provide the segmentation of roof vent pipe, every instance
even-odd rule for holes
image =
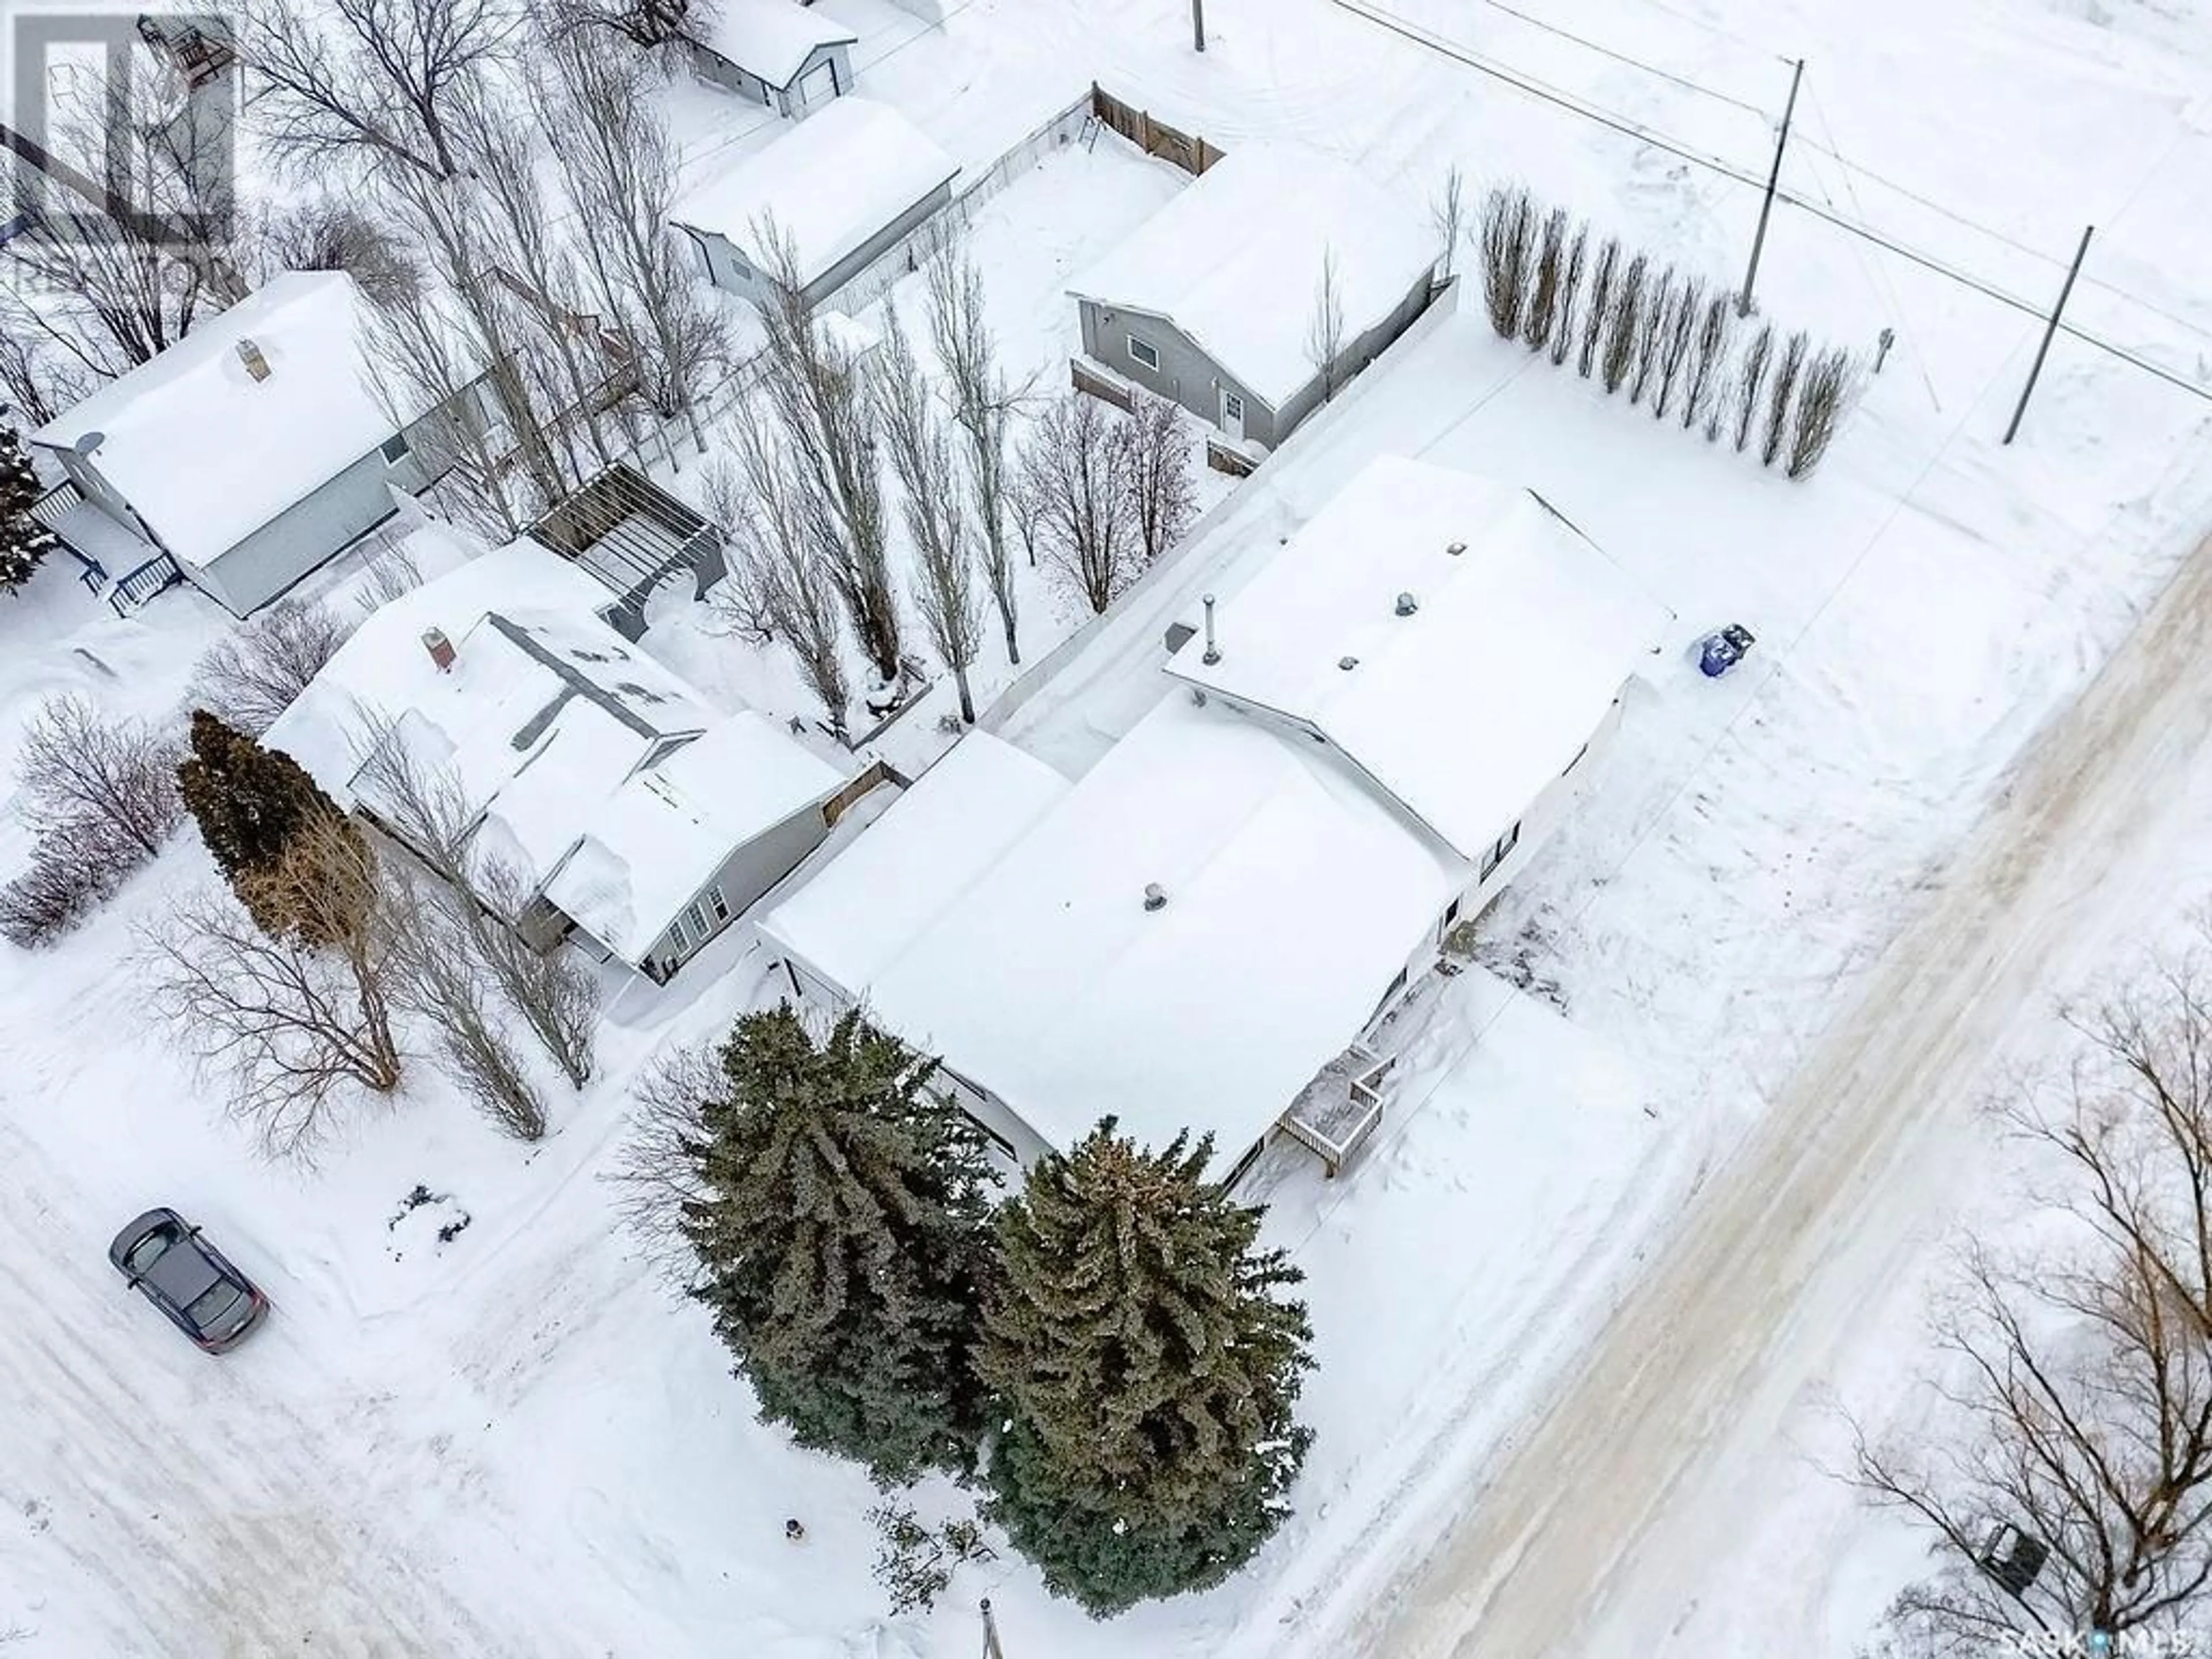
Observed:
[[[1463,555],[1466,550],[1465,541],[1455,540],[1449,544],[1445,550],[1448,555],[1454,556]]]
[[[1418,608],[1418,603],[1413,593],[1402,591],[1397,597],[1395,608],[1396,615],[1402,617],[1414,614]]]
[[[443,672],[449,671],[456,659],[455,648],[441,629],[434,626],[425,629],[422,636],[422,643],[438,671]]]
[[[1203,595],[1205,647],[1201,659],[1206,665],[1214,665],[1221,660],[1221,653],[1218,647],[1215,632],[1215,597],[1211,594]]]
[[[251,338],[242,338],[236,343],[236,353],[252,379],[257,382],[265,380],[270,374],[270,365],[258,343]]]
[[[1160,884],[1153,883],[1146,885],[1144,890],[1144,908],[1148,912],[1155,912],[1164,908],[1167,902],[1167,895]]]
[[[1356,667],[1358,660],[1356,656],[1346,655],[1340,658],[1338,665],[1340,670],[1349,672]]]

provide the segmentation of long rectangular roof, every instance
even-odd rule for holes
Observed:
[[[1001,1098],[1051,1145],[1066,1147],[1109,1114],[1140,1141],[1162,1146],[1185,1128],[1215,1134],[1217,1177],[1270,1127],[1311,1078],[1361,1033],[1389,985],[1465,879],[1464,866],[1397,816],[1324,748],[1305,749],[1260,725],[1173,693],[1079,781],[1050,802],[900,950],[857,986],[878,1019]],[[939,769],[860,840],[856,854],[935,784],[947,790],[943,818],[954,817],[960,778]],[[1166,895],[1158,909],[1146,908],[1151,884]],[[817,924],[832,920],[823,890]],[[837,876],[841,859],[809,890]],[[816,932],[811,950],[833,951]]]
[[[367,382],[362,331],[364,303],[350,276],[296,271],[275,276],[234,307],[198,322],[181,341],[108,384],[33,434],[36,442],[66,448],[100,434],[92,460],[172,552],[203,568],[375,449],[397,429]],[[238,349],[250,340],[268,368],[266,379],[254,380]]]
[[[672,222],[722,234],[757,265],[763,260],[760,231],[769,221],[791,239],[797,254],[801,283],[812,283],[958,173],[958,163],[892,107],[850,94],[834,100],[766,146],[681,200],[671,213]]]
[[[1442,252],[1426,212],[1334,156],[1296,144],[1249,143],[1230,151],[1071,286],[1078,298],[1164,315],[1199,343],[1228,374],[1278,410],[1316,375],[1308,343],[1326,259],[1333,263],[1347,343],[1388,316],[1436,263]]]
[[[1187,642],[1167,664],[1170,675],[1310,725],[1462,855],[1473,859],[1516,822],[1541,790],[1571,765],[1628,678],[1660,644],[1670,615],[1565,520],[1528,489],[1427,463],[1382,456],[1362,471],[1216,610],[1218,663],[1205,664],[1203,637]]]

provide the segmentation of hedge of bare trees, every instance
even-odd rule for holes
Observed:
[[[1481,203],[1476,230],[1486,313],[1495,332],[1564,366],[1571,356],[1581,378],[1596,378],[1608,395],[1626,390],[1629,402],[1717,443],[1726,431],[1739,453],[1755,448],[1762,465],[1802,480],[1818,469],[1851,404],[1860,380],[1860,364],[1843,348],[1816,348],[1802,330],[1779,336],[1769,323],[1740,343],[1732,295],[1607,237],[1592,253],[1592,231],[1559,209],[1544,210],[1525,187],[1491,190]]]

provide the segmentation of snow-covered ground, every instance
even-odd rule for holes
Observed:
[[[1306,1405],[1319,1435],[1291,1526],[1231,1585],[1099,1626],[1050,1601],[1012,1558],[964,1572],[933,1620],[886,1622],[869,1579],[866,1482],[761,1428],[700,1316],[671,1299],[616,1231],[601,1174],[635,1072],[660,1044],[708,1036],[764,991],[762,957],[726,937],[665,994],[626,993],[603,1035],[602,1073],[534,1153],[498,1140],[419,1067],[405,1097],[305,1172],[264,1167],[147,1020],[129,959],[131,923],[208,868],[189,836],[55,953],[0,952],[0,1316],[23,1334],[0,1359],[0,1627],[31,1654],[416,1653],[935,1659],[976,1650],[975,1596],[992,1595],[1008,1653],[1096,1659],[1344,1654],[1381,1588],[1486,1490],[1529,1495],[1510,1456],[1639,1281],[1730,1184],[1730,1157],[1784,1134],[1809,1062],[1871,986],[1942,993],[1882,961],[1893,939],[1960,884],[1953,860],[1990,805],[2039,781],[2015,757],[2090,679],[2201,533],[2212,498],[2202,402],[2071,341],[2057,347],[2018,445],[1996,444],[2034,343],[2030,319],[1782,208],[1759,281],[1770,315],[1856,344],[1891,325],[1899,344],[1819,479],[1792,486],[1495,340],[1473,307],[1439,315],[1212,512],[1203,536],[1115,618],[1080,633],[1004,726],[1010,738],[1078,772],[1156,698],[1160,625],[1301,522],[1375,453],[1413,453],[1537,487],[1678,614],[1680,638],[1735,619],[1760,636],[1749,664],[1717,684],[1674,660],[1638,691],[1601,787],[1485,927],[1485,957],[1542,996],[1473,973],[1430,986],[1400,1022],[1405,1065],[1378,1142],[1335,1184],[1283,1148],[1255,1172],[1271,1232],[1306,1268],[1321,1361]],[[2212,25],[2139,0],[1576,1],[1544,19],[1680,77],[1664,80],[1492,6],[1396,0],[1394,15],[1758,173],[1771,135],[1760,118],[1683,82],[1776,109],[1794,55],[1811,61],[1787,185],[2041,301],[2085,221],[2100,226],[2076,318],[2187,375],[2212,343],[2212,114],[2202,95]],[[1421,192],[1455,160],[1483,179],[1516,176],[1724,282],[1745,254],[1755,198],[1423,49],[1339,0],[1210,0],[1208,52],[1190,52],[1184,1],[965,0],[936,31],[884,0],[821,0],[858,33],[860,80],[970,167],[985,165],[1096,81],[1227,148],[1250,136],[1311,141]],[[1568,1519],[1519,1560],[1528,1587],[1493,1650],[1756,1656],[1848,1651],[1917,1552],[1827,1478],[1830,1389],[1877,1422],[1899,1396],[1929,1252],[1987,1163],[1967,1115],[1977,1055],[1959,1051],[1918,1164],[1811,1300],[1766,1306],[1790,1353],[1728,1435],[1698,1438],[1713,1376],[1689,1348],[1643,1474],[1673,1507],[1609,1520],[1625,1553],[1606,1625],[1571,1635],[1536,1621],[1609,1567]],[[1977,918],[2039,906],[2006,971],[2026,1024],[1985,1012],[1970,1032],[1993,1050],[2033,1042],[2037,1003],[2212,878],[2195,836],[2212,780],[2195,761],[2196,711],[2145,698],[2166,740],[2128,746],[2053,878],[2010,888],[2001,848]],[[1010,356],[1051,375],[1074,327],[1059,285],[1178,187],[1110,139],[1060,155],[983,208],[971,233]],[[55,567],[0,613],[0,766],[40,696],[79,689],[115,708],[164,715],[222,617],[188,592],[118,623]],[[278,1316],[253,1344],[211,1365],[120,1287],[100,1258],[112,1228],[151,1202],[183,1207],[271,1290]],[[712,694],[811,714],[789,666],[665,615],[647,643]],[[769,117],[689,84],[672,90],[691,178],[767,137]],[[1450,1651],[1492,1565],[1449,1556],[1412,1607],[1433,1650]],[[1026,666],[1073,624],[1029,589]],[[1819,1256],[1844,1241],[1796,1232],[1792,1251]],[[1683,1328],[1729,1334],[1726,1306]]]

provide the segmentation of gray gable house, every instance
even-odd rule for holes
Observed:
[[[412,494],[432,482],[416,450],[428,410],[401,422],[386,412],[367,383],[361,331],[365,303],[349,275],[301,272],[277,276],[237,305],[197,325],[183,340],[106,386],[30,436],[63,470],[77,499],[53,523],[64,542],[138,598],[181,578],[239,617],[260,609],[396,513],[395,489]]]
[[[1084,355],[1121,380],[1182,404],[1237,443],[1273,447],[1408,327],[1430,302],[1440,249],[1428,215],[1335,158],[1300,146],[1249,144],[1220,159],[1074,285]],[[1310,346],[1325,270],[1331,273],[1342,320],[1340,347],[1325,375]]]
[[[690,40],[694,66],[704,78],[791,118],[799,118],[849,91],[854,83],[849,52],[858,36],[825,15],[791,0],[716,0],[712,18]]]
[[[811,303],[822,304],[949,204],[959,165],[925,134],[888,106],[856,96],[841,98],[678,204],[670,220],[697,248],[705,274],[714,285],[757,304],[769,297],[762,234],[771,225],[792,244],[801,288]]]

